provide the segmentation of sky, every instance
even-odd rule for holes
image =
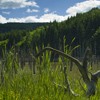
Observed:
[[[97,7],[100,8],[100,0],[0,0],[0,23],[17,22],[29,23],[29,22],[33,23],[34,22],[51,22],[55,20],[59,22],[66,20],[69,17],[74,16],[78,13],[83,13],[88,11],[92,9],[93,8]]]

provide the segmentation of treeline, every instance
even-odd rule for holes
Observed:
[[[8,32],[4,34],[0,34],[0,40],[10,39],[9,40],[7,47],[8,48],[10,48],[12,45],[17,44],[19,46],[20,50],[27,52],[30,50],[35,50],[35,49],[37,45],[40,49],[42,46],[42,45],[47,46],[49,43],[49,46],[53,47],[60,50],[64,51],[64,38],[66,39],[65,43],[72,47],[72,48],[78,45],[80,45],[80,47],[76,50],[74,52],[74,56],[81,56],[83,55],[86,48],[88,45],[92,50],[94,55],[100,55],[100,20],[100,9],[96,8],[95,8],[90,11],[86,13],[79,13],[74,17],[69,18],[65,21],[61,22],[57,22],[55,21],[52,23],[50,23],[47,25],[39,27],[34,30],[30,31],[22,30],[24,31],[13,30],[12,32]],[[73,43],[71,43],[74,37],[75,39]]]
[[[9,32],[15,30],[22,30],[31,31],[35,29],[40,26],[47,25],[49,23],[7,23],[3,24],[0,24],[0,33],[4,33]]]

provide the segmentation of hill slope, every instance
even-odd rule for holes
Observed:
[[[3,33],[8,32],[14,30],[31,30],[35,29],[40,26],[46,25],[48,23],[6,23],[4,24],[0,24],[0,33]]]

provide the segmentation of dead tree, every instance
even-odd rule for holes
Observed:
[[[87,87],[86,93],[88,97],[89,96],[94,95],[96,90],[96,84],[98,80],[98,79],[100,76],[100,71],[98,71],[95,73],[91,74],[91,79],[88,75],[88,68],[87,70],[88,65],[87,65],[90,52],[90,51],[89,47],[88,50],[87,48],[83,59],[83,62],[81,62],[77,59],[63,52],[50,47],[47,47],[45,48],[39,52],[39,53],[35,55],[36,58],[40,56],[41,55],[43,55],[41,54],[47,50],[50,51],[57,53],[62,56],[69,59],[70,60],[77,65],[78,69],[80,72],[82,76],[82,78],[85,83]]]

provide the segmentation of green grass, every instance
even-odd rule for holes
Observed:
[[[85,95],[79,84],[77,76],[79,74],[75,73],[77,74],[74,73],[74,80],[71,76],[70,79],[70,81],[71,87],[74,91],[80,95],[81,96],[75,97],[71,95],[67,92],[65,93],[63,88],[59,87],[57,86],[59,85],[55,85],[54,82],[63,86],[64,85],[64,81],[63,74],[58,68],[54,70],[43,70],[41,74],[32,74],[32,72],[27,66],[22,70],[23,69],[18,69],[17,75],[16,73],[13,77],[9,79],[6,75],[5,81],[4,83],[0,85],[0,100],[99,100],[100,98],[99,96],[100,92],[100,85],[99,87],[100,81],[98,83],[97,88],[96,95],[91,97],[90,99],[87,97]]]
[[[64,81],[64,77],[63,68],[64,65],[62,61],[60,60],[56,63],[50,62],[50,55],[48,52],[42,56],[43,60],[40,64],[40,60],[38,59],[36,64],[37,68],[37,70],[36,74],[33,74],[32,70],[28,67],[30,66],[25,66],[24,69],[19,68],[18,65],[19,64],[13,63],[12,64],[13,60],[10,60],[14,57],[9,55],[7,58],[7,59],[6,63],[4,67],[8,67],[3,70],[4,76],[4,80],[3,84],[0,80],[0,100],[99,100],[100,98],[99,93],[100,95],[100,85],[99,87],[100,81],[99,81],[97,85],[97,90],[95,95],[90,97],[91,98],[86,97],[82,88],[79,83],[79,80],[81,76],[76,66],[74,64],[72,72],[71,70],[70,72],[69,69],[67,62],[66,64],[67,66],[67,71],[68,79],[69,79],[72,90],[76,93],[80,95],[76,97],[72,95],[67,92],[65,92],[63,86],[67,86],[66,85]],[[12,71],[12,65],[15,64],[15,69],[17,65],[17,72],[15,73],[13,69]],[[81,78],[81,83],[84,88],[85,88],[85,85]],[[59,87],[57,84],[61,85],[63,87]],[[1,67],[2,67],[2,63],[0,66]],[[95,70],[97,69],[95,66]]]
[[[41,62],[39,57],[38,60],[37,58],[35,68],[36,66],[36,74],[33,74],[33,72],[28,65],[24,66],[23,70],[20,65],[19,67],[19,63],[17,57],[17,56],[14,52],[14,48],[12,48],[11,51],[7,52],[4,49],[3,56],[3,61],[0,62],[0,100],[99,100],[100,98],[99,93],[100,95],[100,88],[99,83],[100,85],[100,79],[97,85],[96,95],[95,93],[95,95],[88,98],[85,94],[82,88],[83,86],[85,90],[86,88],[85,84],[82,79],[80,79],[81,75],[78,70],[77,66],[75,65],[73,65],[73,69],[71,72],[69,69],[69,60],[64,58],[63,59],[66,62],[64,63],[62,62],[62,57],[59,57],[59,61],[57,62],[50,62],[51,52],[47,52],[43,54],[42,58],[42,62]],[[65,90],[63,87],[66,86],[63,69],[65,65],[67,68],[67,73],[71,88],[77,94],[79,94],[79,96],[74,96],[67,91],[66,93]],[[68,51],[68,46],[65,46],[64,51],[65,52],[71,54],[71,50],[69,49]],[[95,67],[94,66],[92,70],[94,72],[100,68]],[[36,48],[37,50],[38,53],[38,48]],[[81,85],[79,83],[80,80]],[[58,86],[61,85],[62,87]]]

